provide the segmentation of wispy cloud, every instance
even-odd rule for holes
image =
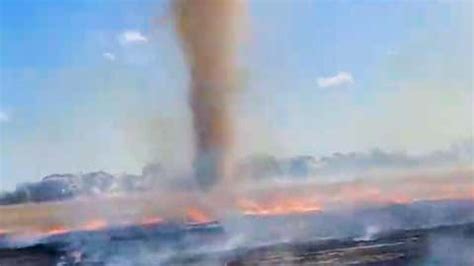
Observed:
[[[0,111],[0,123],[5,123],[11,120],[10,119],[10,118],[8,114],[1,110]]]
[[[354,81],[352,74],[347,72],[340,72],[334,76],[323,77],[319,77],[317,80],[318,86],[322,88],[333,87],[334,87],[351,84],[355,82]]]
[[[144,43],[148,42],[148,38],[139,31],[133,30],[125,30],[127,31],[123,31],[119,36],[119,39],[120,43],[125,44],[140,43]]]
[[[115,61],[116,57],[113,53],[108,52],[104,52],[103,55],[103,57],[107,60],[111,61]]]

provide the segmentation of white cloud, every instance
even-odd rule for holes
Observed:
[[[4,112],[0,110],[0,123],[4,123],[10,121],[10,117]]]
[[[133,30],[126,30],[119,35],[119,39],[120,43],[124,44],[139,43],[143,43],[148,42],[148,38],[141,33],[141,32]]]
[[[333,87],[345,85],[354,83],[354,80],[352,74],[347,72],[339,72],[338,74],[334,76],[324,77],[319,77],[317,81],[319,87],[324,88],[329,87]]]
[[[105,52],[104,51],[103,56],[106,60],[112,61],[115,61],[116,57],[115,55],[109,52]]]

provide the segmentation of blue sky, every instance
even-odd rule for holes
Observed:
[[[378,147],[383,149],[420,153],[444,148],[454,142],[472,137],[472,4],[468,1],[283,1],[258,0],[249,3],[249,21],[241,55],[242,92],[235,111],[239,154],[264,153],[286,156],[300,154],[323,155],[335,152],[363,151]],[[99,170],[136,172],[147,162],[159,160],[173,167],[186,167],[191,157],[190,123],[187,102],[187,71],[175,37],[167,1],[103,1],[1,0],[0,6],[0,187],[10,188],[20,182],[33,181],[49,173]]]

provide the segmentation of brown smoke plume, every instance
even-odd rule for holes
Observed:
[[[230,174],[233,124],[230,108],[236,85],[236,53],[239,35],[238,33],[243,10],[244,0],[177,0],[174,7],[177,30],[182,42],[191,73],[191,84],[190,103],[192,111],[195,134],[196,155],[194,163],[195,175],[199,184],[203,189],[207,190],[221,178],[228,178]]]

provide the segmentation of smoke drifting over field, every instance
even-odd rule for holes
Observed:
[[[436,191],[435,187],[428,185],[436,179],[445,180],[447,184],[439,186],[447,191],[449,187],[454,186],[468,190],[472,185],[473,172],[472,163],[474,152],[471,140],[452,145],[449,149],[414,156],[409,154],[388,152],[380,149],[362,153],[338,153],[326,156],[316,157],[304,155],[286,158],[280,158],[270,155],[256,155],[235,163],[233,167],[235,178],[241,179],[240,185],[247,186],[254,188],[279,183],[289,186],[293,183],[302,183],[308,184],[343,183],[350,184],[354,181],[361,180],[371,180],[383,185],[390,189],[381,189],[386,192],[391,191],[403,191],[407,189],[413,189],[419,194],[426,189]],[[42,178],[36,177],[38,181],[18,184],[15,190],[10,192],[0,191],[0,205],[9,204],[69,199],[78,196],[106,194],[120,194],[154,190],[160,188],[167,190],[174,189],[183,190],[194,186],[187,173],[178,174],[169,166],[157,162],[145,165],[139,174],[124,173],[120,174],[112,174],[102,171],[87,173],[55,173]],[[438,197],[445,193],[439,192]],[[310,191],[316,192],[312,187]],[[468,181],[464,184],[461,180]],[[311,198],[315,195],[307,195]]]
[[[239,254],[241,248],[251,250],[256,246],[286,242],[291,245],[315,239],[342,239],[333,241],[350,241],[343,245],[349,249],[361,243],[385,243],[383,234],[398,230],[410,236],[410,231],[442,225],[468,224],[473,222],[473,167],[464,163],[470,156],[463,157],[464,152],[439,152],[447,163],[442,169],[436,162],[438,157],[430,154],[415,158],[408,156],[403,160],[382,151],[372,156],[361,154],[348,157],[340,155],[311,160],[306,156],[276,162],[275,168],[284,172],[288,163],[292,166],[284,183],[281,178],[272,174],[275,170],[260,167],[258,161],[251,167],[256,167],[253,173],[267,173],[267,175],[258,175],[233,187],[235,194],[224,198],[215,190],[205,194],[195,193],[182,183],[171,186],[158,181],[167,174],[158,164],[145,166],[140,175],[129,175],[115,176],[100,172],[77,175],[68,174],[47,176],[40,182],[18,187],[17,191],[0,196],[0,204],[10,204],[0,207],[0,236],[4,233],[4,245],[33,245],[43,241],[58,241],[72,247],[73,254],[81,254],[83,261],[105,262],[117,265],[129,265],[130,261],[139,261],[143,265],[153,265],[162,260],[185,259],[189,256],[210,256],[214,253]],[[317,178],[318,173],[345,165],[348,161],[377,168],[384,171],[363,174],[363,179],[333,183]],[[419,240],[417,246],[424,248],[428,245],[432,254],[426,259],[441,259],[448,262],[470,260],[467,250],[473,238],[453,235],[463,240],[458,248],[463,253],[458,256],[448,256],[436,248],[440,245],[450,245],[451,238],[437,237],[432,244]],[[179,222],[187,220],[197,224],[198,234]],[[304,167],[304,162],[309,162],[307,180],[301,180]],[[148,247],[149,243],[166,245],[169,240],[169,248]],[[418,162],[411,167],[407,168],[404,162]],[[311,169],[315,161],[321,168]],[[162,229],[168,236],[163,242]],[[182,240],[189,250],[183,251],[183,244]],[[120,251],[116,250],[115,242],[120,246]],[[316,242],[315,248],[325,243]],[[412,247],[412,242],[407,241],[408,248]],[[128,236],[134,244],[128,244]],[[385,158],[381,163],[377,158]],[[114,251],[108,250],[113,245]]]
[[[197,181],[203,189],[207,190],[221,178],[229,177],[232,144],[233,140],[233,121],[230,108],[236,84],[236,49],[238,42],[238,34],[244,1],[232,0],[227,1],[207,0],[185,1],[176,1],[174,8],[178,33],[181,39],[191,74],[191,83],[190,102],[193,117],[196,152],[194,165]]]

